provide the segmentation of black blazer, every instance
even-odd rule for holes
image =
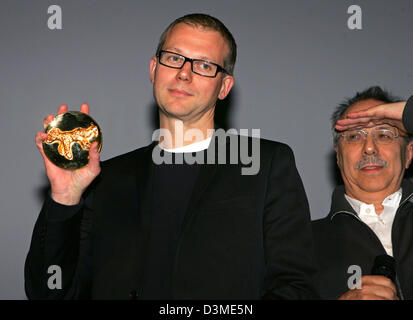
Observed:
[[[331,211],[327,217],[312,222],[313,228],[315,251],[315,255],[319,270],[317,278],[318,291],[323,299],[336,299],[349,290],[348,283],[350,277],[354,275],[354,271],[349,270],[349,266],[354,265],[359,266],[363,275],[370,275],[374,263],[375,257],[387,253],[376,235],[365,223],[359,220],[356,213],[345,198],[344,186],[338,186],[333,193]],[[393,255],[396,261],[396,271],[401,293],[405,299],[413,299],[413,275],[412,271],[413,263],[413,205],[412,201],[413,195],[413,183],[405,179],[402,183],[402,198],[392,226],[392,235]]]
[[[353,273],[348,273],[349,265],[356,265],[360,267],[364,276],[370,274],[373,266],[375,257],[387,253],[380,241],[373,231],[363,222],[357,219],[357,215],[344,196],[345,192],[344,186],[338,186],[333,193],[330,213],[327,217],[312,222],[315,248],[315,255],[319,272],[317,276],[317,286],[322,299],[336,299],[349,290],[347,281]],[[405,179],[402,183],[402,198],[392,226],[392,235],[393,255],[397,263],[396,267],[399,293],[406,299],[413,299],[413,275],[412,271],[413,263],[413,205],[412,201],[413,195],[413,184]],[[403,123],[409,134],[413,134],[413,95],[407,101],[402,117]]]
[[[313,250],[310,219],[307,198],[295,164],[293,153],[287,145],[262,139],[260,143],[260,169],[258,175],[241,175],[241,164],[209,165],[202,166],[185,214],[178,245],[173,273],[173,294],[175,299],[253,299],[268,298],[291,299],[310,299],[316,297],[313,282]],[[151,155],[154,144],[103,162],[101,174],[84,194],[84,198],[79,205],[71,207],[59,205],[49,198],[45,202],[34,229],[32,240],[25,266],[25,290],[30,299],[91,299],[120,299],[139,298],[151,218],[151,193],[156,191],[156,187],[150,184],[153,164]],[[58,265],[62,268],[63,286],[60,290],[50,290],[47,286],[48,275],[47,270],[50,265]]]

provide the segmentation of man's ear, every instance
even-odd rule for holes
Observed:
[[[222,82],[220,90],[218,97],[218,99],[222,100],[226,98],[234,84],[234,80],[233,76],[229,75],[225,75],[225,76],[222,80]]]
[[[151,58],[150,63],[150,79],[151,83],[154,83],[155,77],[155,73],[157,65],[157,57],[155,56]]]
[[[408,169],[411,163],[413,156],[413,141],[412,141],[408,143],[406,147],[405,160],[405,169]]]
[[[336,154],[336,161],[339,168],[341,169],[341,163],[339,154],[340,152],[339,148],[341,148],[338,145],[338,143],[336,143],[335,142],[334,147]]]

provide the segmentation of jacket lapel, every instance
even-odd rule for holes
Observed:
[[[329,215],[330,219],[331,219],[338,213],[343,211],[352,213],[355,215],[357,215],[354,210],[345,198],[345,190],[344,185],[340,185],[335,188],[332,196],[332,200],[331,207]],[[401,184],[402,190],[402,197],[400,203],[400,205],[411,198],[413,193],[413,184],[410,180],[404,179]]]
[[[403,179],[401,184],[402,190],[402,194],[401,203],[402,203],[407,200],[412,196],[413,192],[413,184],[411,180],[407,179]]]
[[[348,212],[357,215],[353,208],[352,208],[350,204],[346,199],[344,195],[345,195],[345,190],[344,185],[339,185],[334,189],[332,197],[330,213],[329,214],[330,220],[337,214],[341,212]]]
[[[153,177],[152,154],[152,150],[156,145],[156,141],[143,150],[143,155],[138,160],[136,164],[137,167],[136,172],[136,182],[138,194],[137,195],[138,221],[137,226],[137,243],[138,251],[137,275],[138,277],[136,287],[138,291],[134,293],[140,295],[140,290],[143,278],[148,245],[149,243],[151,219],[152,218],[151,207],[153,192],[152,175]],[[132,297],[133,300],[136,297]]]

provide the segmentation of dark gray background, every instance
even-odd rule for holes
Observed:
[[[1,112],[0,141],[1,145],[0,220],[0,299],[24,299],[23,267],[33,227],[42,203],[42,194],[47,185],[42,160],[34,144],[35,132],[42,129],[42,120],[47,114],[56,113],[58,105],[64,103],[77,110],[82,102],[90,103],[92,116],[98,121],[104,132],[102,155],[103,160],[150,143],[154,122],[154,108],[151,84],[149,80],[149,61],[155,50],[160,34],[172,20],[187,13],[200,12],[212,14],[224,22],[237,40],[239,53],[235,73],[236,85],[228,101],[217,107],[221,117],[227,117],[227,126],[235,128],[260,128],[262,137],[287,143],[292,147],[308,195],[313,219],[327,215],[335,180],[329,117],[335,105],[359,90],[378,84],[405,98],[412,94],[412,31],[411,14],[413,2],[409,0],[387,1],[372,0],[358,1],[299,0],[267,1],[192,0],[184,1],[92,1],[10,1],[2,0],[0,6],[0,98]],[[47,8],[54,3],[60,5],[63,12],[63,30],[50,31],[47,27]],[[349,31],[347,8],[353,4],[361,5],[363,12],[363,30]]]

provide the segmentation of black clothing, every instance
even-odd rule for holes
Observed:
[[[362,221],[358,217],[349,203],[344,196],[344,186],[338,186],[333,192],[331,210],[327,217],[313,222],[313,227],[315,255],[319,270],[317,281],[318,289],[322,299],[336,299],[349,290],[347,283],[352,273],[347,270],[353,264],[361,267],[362,275],[369,275],[373,266],[375,257],[387,253],[376,234]],[[397,264],[397,276],[405,299],[413,299],[413,275],[412,271],[413,261],[413,205],[412,201],[413,191],[413,183],[405,179],[402,184],[402,198],[393,223],[392,232],[393,255]]]
[[[246,137],[237,137],[239,145],[259,141],[259,172],[255,175],[241,175],[241,168],[249,166],[241,163],[233,164],[202,164],[180,227],[171,279],[172,297],[176,299],[308,299],[316,297],[313,280],[314,273],[312,236],[308,204],[302,183],[296,168],[293,153],[287,145],[262,139],[258,140]],[[153,194],[152,145],[148,146],[103,162],[101,173],[84,194],[84,200],[71,211],[56,212],[61,206],[54,203],[50,198],[46,200],[35,226],[30,249],[25,263],[25,290],[30,299],[115,299],[142,298],[142,288],[151,235],[151,219],[153,215]],[[64,287],[60,290],[48,290],[46,269],[51,265],[59,265],[62,269]],[[227,140],[226,159],[230,159],[230,148]],[[208,150],[215,146],[212,142]]]
[[[150,226],[150,236],[147,254],[147,260],[145,266],[142,293],[142,299],[172,299],[172,276],[173,264],[176,251],[179,233],[187,206],[190,198],[191,189],[192,190],[199,172],[199,165],[195,164],[190,165],[185,163],[179,164],[153,164],[153,171],[152,216]]]
[[[344,197],[345,191],[343,186],[338,186],[335,190],[332,197],[331,211],[327,217],[312,222],[314,239],[315,255],[319,270],[317,280],[318,289],[322,299],[336,299],[349,290],[348,281],[352,273],[348,273],[348,268],[352,265],[360,266],[364,276],[370,274],[376,255],[387,254],[379,239],[369,226],[360,220],[349,203]],[[413,267],[413,207],[411,198],[413,191],[413,184],[405,179],[401,185],[403,195],[392,226],[392,235],[393,254],[397,264],[397,272],[398,282],[396,286],[400,285],[402,293],[406,299],[413,299],[413,275],[411,271]],[[403,124],[409,133],[413,134],[413,96],[408,99],[402,116]]]

